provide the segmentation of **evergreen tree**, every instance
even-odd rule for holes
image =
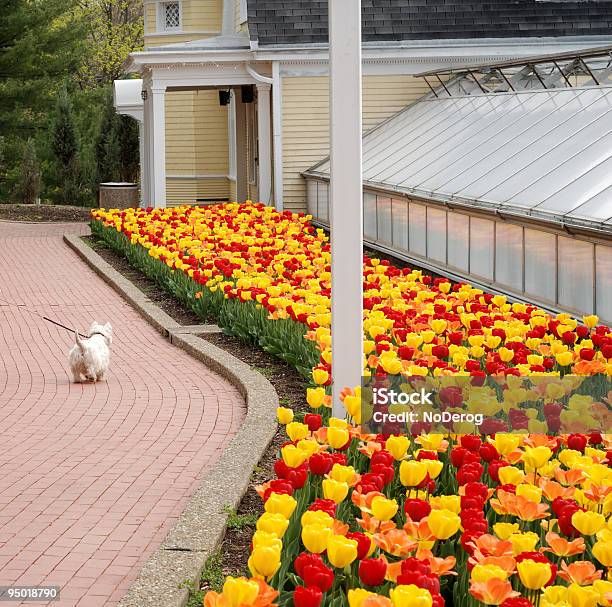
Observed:
[[[79,145],[71,102],[65,87],[60,90],[57,99],[55,111],[50,131],[51,147],[57,169],[57,180],[59,201],[69,204],[78,204],[83,202],[79,165]]]
[[[95,144],[95,151],[98,183],[110,181],[136,182],[138,178],[139,166],[139,137],[137,122],[133,119],[127,116],[118,115],[115,110],[110,92],[106,97],[106,102]]]
[[[33,139],[29,139],[25,145],[19,171],[18,179],[15,190],[14,195],[16,202],[27,204],[34,204],[39,196],[41,181],[40,163],[39,162],[35,144]]]

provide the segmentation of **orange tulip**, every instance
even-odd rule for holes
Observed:
[[[590,585],[595,581],[601,579],[602,575],[602,571],[597,569],[593,563],[588,561],[577,561],[568,565],[563,560],[561,563],[561,568],[558,575],[569,583],[575,583],[581,586],[586,585]]]
[[[509,598],[520,596],[520,593],[513,591],[510,581],[497,578],[492,578],[484,582],[475,582],[471,584],[469,590],[470,594],[480,601],[488,605],[499,605]]]
[[[549,547],[543,548],[543,551],[548,551],[553,553],[558,556],[571,556],[585,552],[585,543],[583,538],[579,538],[569,541],[563,538],[557,534],[551,531],[546,534],[545,538]]]
[[[393,556],[404,558],[406,557],[417,548],[418,544],[413,538],[412,540],[405,531],[397,529],[392,529],[382,533],[377,533],[373,535],[374,542],[380,549]]]

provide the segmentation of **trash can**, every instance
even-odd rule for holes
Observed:
[[[111,208],[116,209],[137,208],[139,205],[139,194],[137,184],[126,182],[109,182],[105,183],[101,183],[99,189],[99,207],[109,209]]]

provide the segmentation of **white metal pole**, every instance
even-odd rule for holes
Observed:
[[[270,83],[256,83],[258,99],[257,117],[258,119],[258,140],[259,176],[258,193],[259,201],[270,204],[272,199],[272,157],[271,134],[270,107],[271,87]]]
[[[344,388],[353,388],[361,384],[363,348],[363,271],[362,267],[363,245],[362,160],[362,75],[361,52],[361,0],[329,0],[330,88],[330,153],[331,165],[330,214],[332,265],[332,326],[333,414],[338,417],[346,417],[339,395]]]

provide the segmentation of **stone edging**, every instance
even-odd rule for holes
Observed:
[[[113,268],[77,236],[66,233],[64,242],[106,282],[111,286],[159,331],[173,343],[224,377],[236,387],[246,400],[247,414],[239,430],[224,450],[219,459],[206,473],[199,487],[190,499],[179,519],[162,544],[148,560],[118,607],[184,607],[188,597],[188,589],[178,587],[185,581],[198,582],[206,560],[220,544],[224,535],[227,515],[224,511],[226,507],[236,508],[247,490],[252,472],[274,436],[277,426],[275,418],[278,395],[268,380],[249,366],[211,343],[192,334],[180,333],[181,326],[146,297],[140,290]]]

